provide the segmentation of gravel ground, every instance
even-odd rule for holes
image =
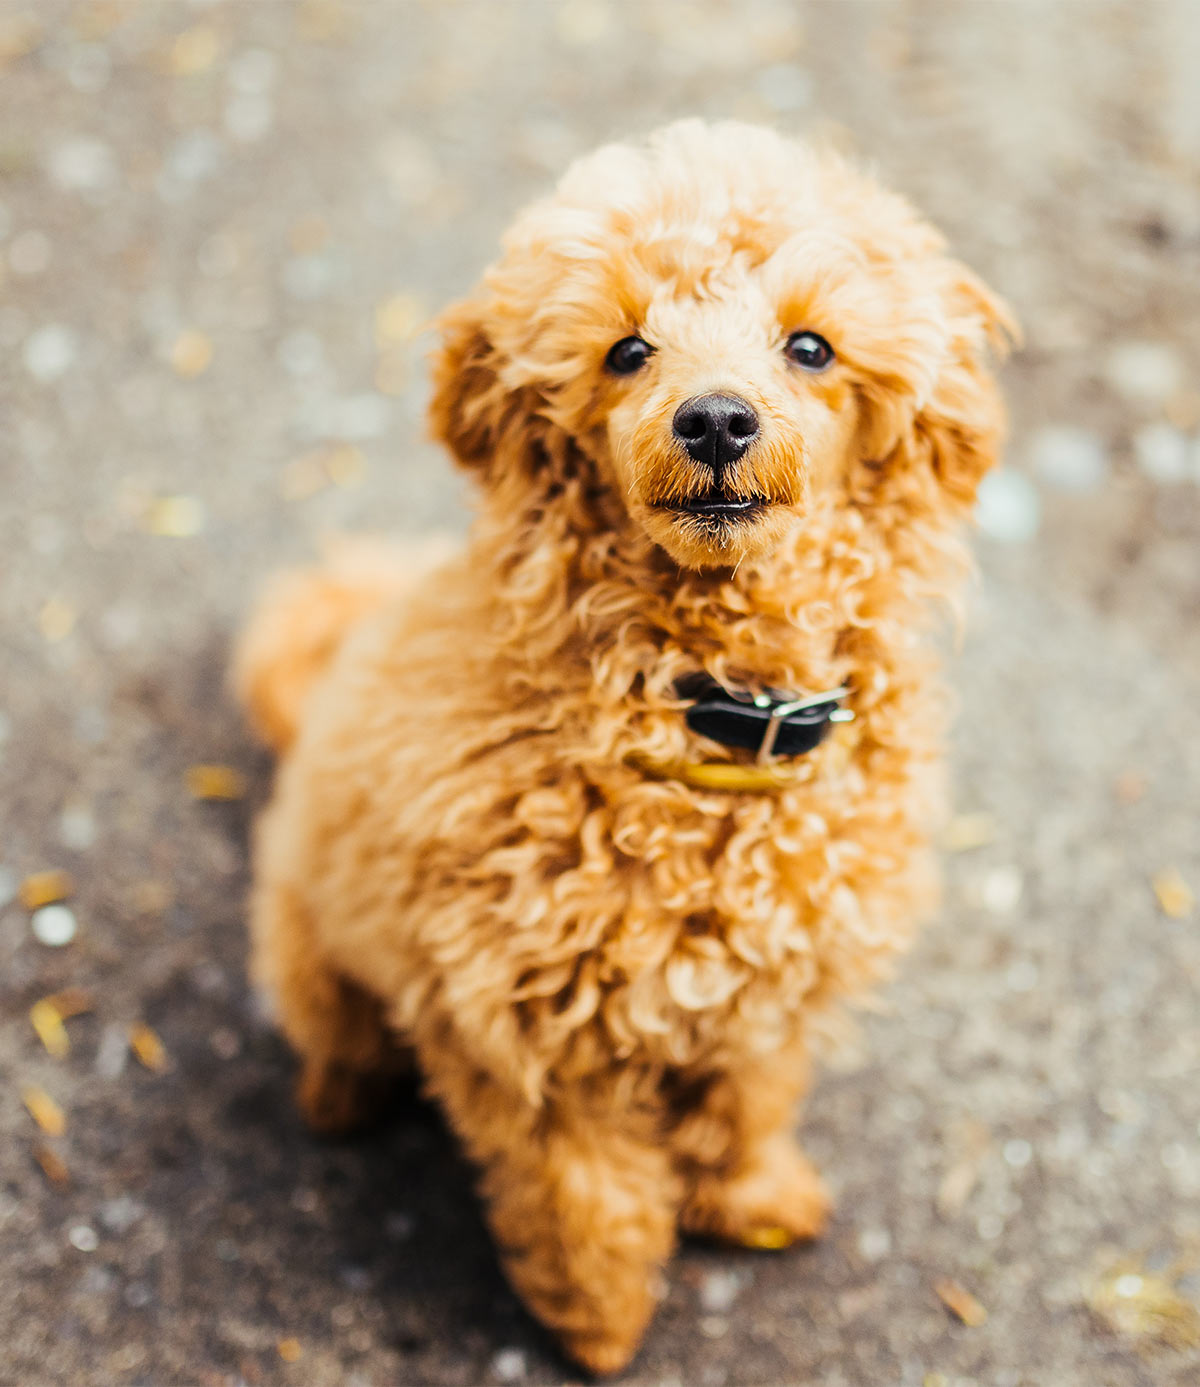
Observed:
[[[0,791],[0,1380],[23,1384],[552,1384],[571,1375],[498,1275],[464,1169],[434,1114],[416,1103],[371,1139],[322,1145],[303,1132],[289,1104],[290,1059],[256,1011],[243,979],[247,827],[270,775],[223,690],[228,639],[259,576],[339,528],[460,529],[461,486],[422,435],[424,315],[469,285],[513,210],[579,150],[681,113],[735,114],[824,133],[867,156],[946,228],[965,257],[1014,301],[1029,342],[1007,373],[1015,421],[1009,466],[986,490],[975,618],[959,658],[958,821],[945,910],[849,1056],[827,1072],[806,1122],[807,1142],[839,1193],[839,1217],[821,1246],[779,1256],[686,1249],[673,1267],[665,1306],[627,1380],[639,1384],[820,1384],[824,1387],[1173,1387],[1200,1382],[1200,919],[1185,889],[1200,887],[1195,808],[1200,777],[1200,7],[1191,0],[1075,4],[506,1],[0,2]],[[68,871],[71,914],[34,915],[14,896],[29,872]],[[234,767],[247,792],[225,802],[193,798],[185,774],[198,763]],[[35,1001],[78,988],[91,1008],[58,1027]],[[975,1296],[963,1324],[936,1297],[944,1279]]]

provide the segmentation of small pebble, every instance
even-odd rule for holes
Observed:
[[[23,351],[23,359],[27,370],[40,384],[51,384],[63,376],[75,362],[78,351],[76,335],[70,328],[60,324],[47,324],[33,333],[26,341]]]
[[[731,1309],[741,1290],[743,1279],[740,1273],[733,1269],[723,1269],[707,1272],[700,1285],[699,1294],[700,1305],[705,1312],[717,1314],[726,1313]]]
[[[1144,341],[1122,342],[1109,353],[1104,370],[1107,381],[1128,399],[1149,403],[1162,403],[1178,389],[1182,379],[1182,368],[1177,355],[1166,344]]]
[[[1086,492],[1099,489],[1109,475],[1110,461],[1106,448],[1098,435],[1086,429],[1068,426],[1050,426],[1039,431],[1032,439],[1028,450],[1031,463],[1038,475],[1051,485],[1065,491]]]
[[[126,1068],[129,1054],[128,1038],[123,1028],[115,1023],[110,1023],[102,1031],[94,1063],[95,1072],[101,1079],[112,1080],[119,1078]]]
[[[977,1219],[976,1229],[980,1238],[986,1241],[994,1241],[1000,1237],[1004,1229],[1004,1221],[1002,1217],[996,1214],[984,1214]]]
[[[95,137],[82,136],[63,141],[51,151],[48,162],[49,176],[56,186],[63,191],[87,194],[102,193],[112,188],[118,180],[117,160],[111,147]]]
[[[1187,437],[1170,424],[1160,422],[1147,425],[1137,431],[1133,439],[1134,456],[1142,472],[1153,481],[1162,484],[1171,484],[1188,480],[1191,470]]]
[[[128,1195],[120,1195],[106,1202],[100,1209],[100,1218],[105,1227],[114,1233],[123,1234],[145,1214],[145,1206]]]
[[[984,873],[979,883],[979,901],[989,912],[999,915],[1009,915],[1019,904],[1023,891],[1023,874],[1017,866],[1006,865],[995,867]]]
[[[978,491],[976,518],[982,532],[990,538],[1006,543],[1022,543],[1031,540],[1039,530],[1041,509],[1039,494],[1027,477],[1011,469],[1003,468],[984,477]]]
[[[526,1356],[522,1350],[515,1348],[502,1348],[495,1353],[491,1362],[492,1373],[500,1382],[516,1382],[522,1380],[526,1373]]]
[[[858,1249],[861,1256],[867,1261],[873,1263],[879,1262],[890,1253],[892,1246],[892,1238],[890,1233],[885,1227],[863,1229],[858,1238]]]
[[[213,1031],[210,1037],[210,1046],[214,1054],[219,1058],[226,1061],[234,1059],[240,1053],[242,1046],[241,1037],[232,1029],[225,1026]]]
[[[109,82],[112,64],[107,49],[100,43],[82,43],[74,46],[67,57],[64,70],[68,81],[76,90],[86,94],[93,95],[103,90]]]
[[[34,936],[40,943],[49,947],[61,947],[67,945],[75,938],[77,931],[77,922],[73,911],[65,904],[51,904],[36,910],[31,918],[31,929]]]
[[[1015,1169],[1021,1169],[1028,1165],[1033,1155],[1032,1145],[1026,1140],[1017,1138],[1007,1141],[1003,1148],[1003,1155],[1007,1164]]]
[[[241,143],[254,143],[263,138],[270,130],[274,122],[274,109],[271,100],[265,93],[251,92],[239,92],[228,101],[224,114],[225,129],[231,137]]]
[[[230,59],[227,70],[227,79],[231,87],[244,94],[255,95],[267,92],[275,83],[280,62],[275,54],[263,48],[251,48],[235,55]]]
[[[308,376],[319,372],[326,363],[324,344],[316,333],[307,329],[299,329],[290,333],[281,341],[277,350],[277,358],[280,364],[289,375],[296,377]]]
[[[71,1227],[68,1234],[68,1238],[72,1246],[81,1252],[88,1253],[95,1251],[99,1244],[99,1237],[95,1230],[90,1225],[81,1224]]]
[[[84,852],[94,845],[97,834],[97,824],[91,809],[85,804],[73,800],[65,806],[60,815],[59,824],[59,835],[63,845],[75,851]]]
[[[1040,971],[1036,963],[1027,959],[1022,959],[1016,961],[1009,966],[1005,976],[1009,990],[1018,993],[1027,993],[1031,991],[1037,986],[1040,976]]]

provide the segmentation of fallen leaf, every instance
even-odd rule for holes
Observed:
[[[933,1289],[941,1301],[952,1314],[968,1327],[978,1327],[983,1325],[988,1317],[987,1311],[977,1298],[952,1279],[942,1278],[935,1283]]]
[[[188,768],[185,777],[188,790],[195,799],[206,800],[233,801],[243,797],[246,790],[245,778],[235,768],[218,764],[197,764]]]
[[[76,625],[77,613],[73,606],[59,598],[50,598],[41,607],[38,614],[38,625],[45,640],[50,643],[57,643],[68,637]]]
[[[35,1086],[27,1086],[22,1092],[23,1103],[40,1129],[48,1135],[54,1137],[62,1136],[66,1128],[66,1117],[61,1107],[45,1090]]]
[[[42,40],[43,34],[42,26],[31,13],[20,13],[0,18],[0,66],[27,55],[36,49]]]
[[[53,1058],[60,1059],[64,1058],[69,1054],[70,1046],[69,1038],[60,1013],[47,1000],[41,1000],[34,1003],[29,1012],[30,1022],[44,1048]]]
[[[33,1149],[34,1158],[51,1184],[61,1187],[67,1185],[70,1180],[69,1171],[64,1160],[50,1147],[43,1143],[36,1143]]]
[[[193,75],[204,71],[213,65],[220,50],[220,38],[216,30],[206,25],[197,25],[185,30],[177,36],[171,48],[168,60],[168,68],[174,74],[180,76]]]
[[[408,343],[421,330],[427,316],[424,307],[418,299],[408,293],[398,293],[377,304],[375,311],[375,340],[377,348],[382,352],[389,348]]]
[[[91,1012],[94,1008],[93,998],[84,988],[71,987],[42,999],[54,1009],[63,1020]]]
[[[170,1066],[168,1055],[162,1041],[154,1030],[143,1022],[130,1028],[128,1034],[130,1045],[136,1058],[146,1068],[156,1073],[166,1072]]]
[[[205,507],[198,498],[186,495],[162,497],[152,500],[145,508],[141,517],[142,528],[147,532],[160,537],[183,538],[195,536],[203,530],[205,522]]]
[[[1195,897],[1193,892],[1177,869],[1168,868],[1158,874],[1152,881],[1152,886],[1160,907],[1164,914],[1173,919],[1183,919],[1191,913],[1195,903]]]
[[[943,834],[942,845],[948,852],[962,852],[972,850],[992,843],[997,838],[997,827],[994,817],[985,811],[954,815]]]
[[[203,333],[197,330],[186,330],[177,337],[170,350],[169,361],[173,371],[183,379],[195,379],[204,373],[211,363],[213,352],[211,340]]]
[[[982,1164],[991,1143],[991,1131],[982,1123],[970,1118],[956,1124],[949,1136],[950,1160],[939,1185],[936,1200],[938,1211],[945,1218],[953,1218],[961,1211],[977,1183]]]
[[[1160,1272],[1148,1271],[1139,1259],[1125,1258],[1110,1265],[1087,1290],[1087,1302],[1092,1311],[1114,1333],[1144,1344],[1159,1344],[1178,1349],[1200,1347],[1200,1310],[1179,1292],[1175,1283],[1185,1269],[1175,1268]]]
[[[58,869],[50,869],[28,875],[22,882],[19,893],[20,900],[27,910],[33,911],[49,904],[57,903],[70,897],[73,892],[73,883],[68,873]]]

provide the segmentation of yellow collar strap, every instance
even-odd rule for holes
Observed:
[[[627,763],[652,778],[663,780],[677,780],[695,789],[701,790],[759,794],[773,793],[806,777],[798,774],[799,767],[780,765],[776,763],[754,764],[676,760],[656,761],[639,752],[631,752],[626,758]]]

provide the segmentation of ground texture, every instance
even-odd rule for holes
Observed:
[[[270,776],[223,689],[228,640],[260,575],[340,528],[459,529],[461,485],[422,435],[424,315],[468,286],[513,210],[578,150],[681,113],[734,114],[823,133],[866,156],[945,227],[962,254],[1015,303],[1029,340],[1006,374],[1015,413],[1010,465],[985,494],[975,617],[958,659],[957,821],[945,909],[849,1058],[827,1071],[806,1119],[806,1141],[838,1192],[839,1216],[823,1244],[780,1256],[685,1249],[630,1383],[944,1387],[1180,1387],[1200,1381],[1200,1013],[1200,920],[1186,889],[1200,887],[1200,337],[1200,8],[1191,1],[1116,4],[559,1],[0,3],[0,1115],[0,1381],[24,1384],[548,1384],[573,1377],[500,1279],[464,1169],[434,1114],[415,1103],[374,1138],[328,1146],[303,1132],[289,1103],[290,1058],[257,1013],[243,977],[247,828]],[[34,915],[15,893],[30,872],[68,871],[71,914]],[[194,798],[187,769],[210,762],[240,772],[247,793],[227,801]],[[962,1324],[937,1297],[944,1280],[971,1294]],[[68,987],[86,993],[34,1014],[33,1004]]]

